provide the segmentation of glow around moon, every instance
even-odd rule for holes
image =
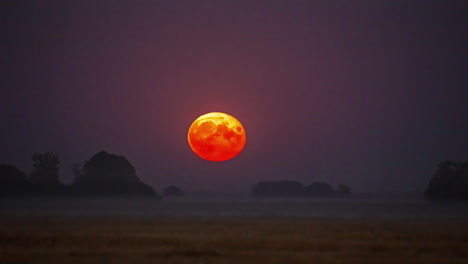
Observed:
[[[223,161],[231,159],[239,154],[243,149],[246,143],[246,134],[243,126],[237,119],[230,115],[219,112],[211,112],[197,118],[190,127],[188,133],[188,142],[192,150],[201,158],[212,161]]]

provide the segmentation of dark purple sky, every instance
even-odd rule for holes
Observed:
[[[125,155],[135,166],[141,179],[159,190],[171,183],[189,190],[247,191],[258,180],[295,179],[307,184],[317,180],[349,184],[357,191],[407,191],[424,189],[438,162],[447,159],[468,161],[468,5],[466,1],[285,1],[281,0],[259,1],[71,1],[3,1],[0,5],[0,63],[1,67],[0,84],[0,163],[13,163],[29,173],[32,166],[32,152],[56,151],[62,160],[60,175],[65,182],[71,182],[71,164],[83,162],[99,150]],[[200,159],[189,149],[186,138],[188,127],[198,116],[211,111],[226,112],[238,118],[247,130],[247,146],[239,156],[227,162],[215,163]]]

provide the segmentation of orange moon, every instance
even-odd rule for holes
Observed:
[[[243,126],[237,119],[230,115],[219,112],[211,112],[198,117],[191,125],[188,132],[188,144],[195,154],[204,159],[212,161],[223,161],[231,159],[239,154],[243,149],[246,143],[246,134]]]

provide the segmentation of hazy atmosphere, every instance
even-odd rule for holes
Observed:
[[[403,192],[424,190],[438,163],[444,160],[467,161],[468,157],[468,33],[467,1],[328,1],[188,1],[110,1],[10,1],[1,3],[0,90],[0,163],[13,164],[28,173],[32,170],[31,155],[36,152],[56,151],[61,161],[59,174],[62,182],[72,182],[72,164],[84,162],[100,150],[125,156],[133,164],[140,179],[158,189],[173,183],[190,191],[247,192],[257,181],[290,179],[308,183],[318,180],[333,184],[348,183],[356,192],[377,191]],[[191,123],[201,115],[213,111],[225,112],[234,116],[244,125],[247,137],[245,148],[237,157],[225,162],[210,162],[197,157],[187,145],[187,132]]]
[[[97,264],[105,263],[238,264],[384,264],[407,263],[415,264],[468,263],[468,0],[318,0],[13,0],[0,2],[0,242],[0,263]]]

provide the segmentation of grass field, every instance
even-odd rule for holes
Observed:
[[[101,219],[82,218],[28,219],[0,219],[0,263],[153,263],[290,263],[412,263],[439,263],[443,264],[468,263],[468,223],[433,223],[385,221],[360,222],[356,221],[292,221],[259,220],[245,221],[224,220],[204,221],[175,220]]]

